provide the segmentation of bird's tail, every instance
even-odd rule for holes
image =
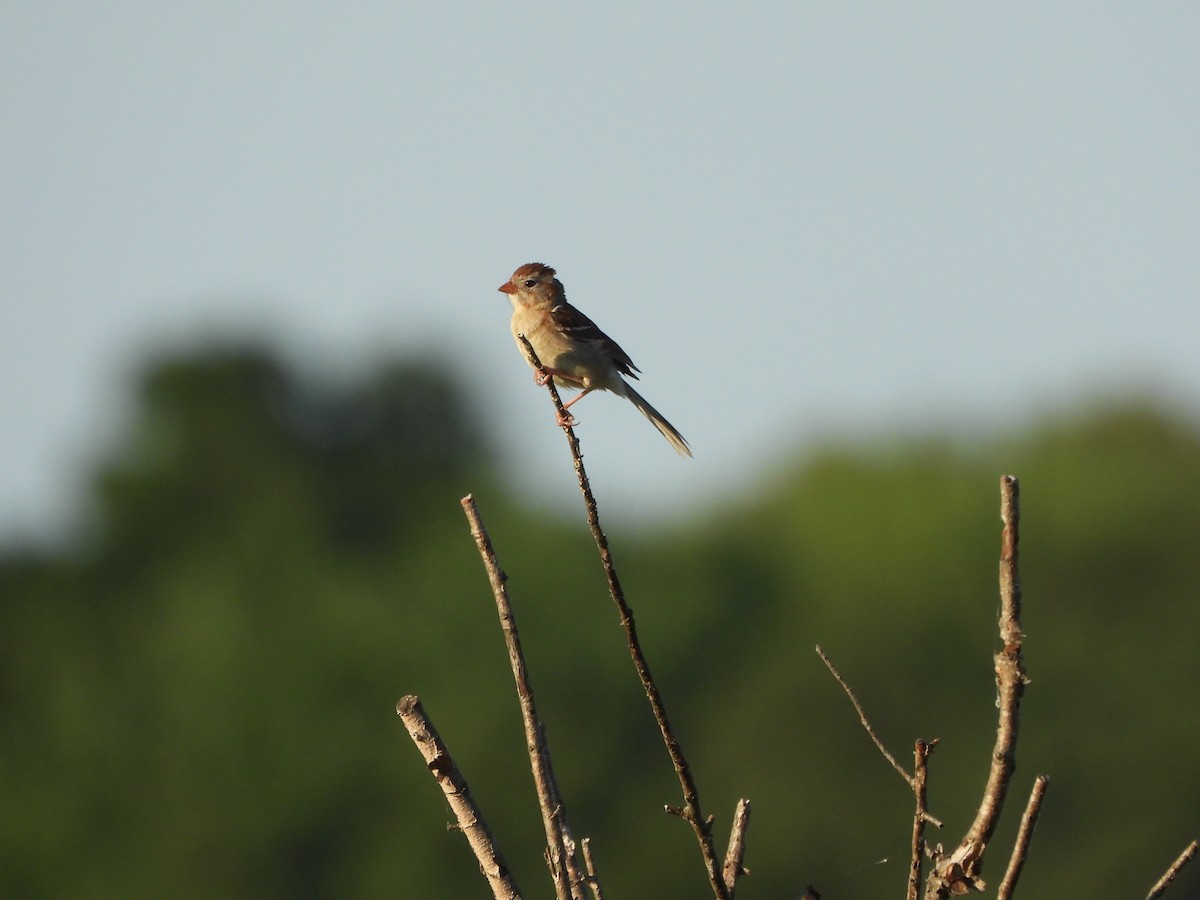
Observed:
[[[658,430],[681,456],[692,457],[687,441],[672,425],[631,386],[626,383],[626,396],[633,404]]]

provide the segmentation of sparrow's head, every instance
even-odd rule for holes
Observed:
[[[556,270],[541,263],[528,263],[518,268],[507,282],[500,286],[499,291],[512,295],[530,295],[552,300],[562,295],[563,287],[556,277]]]

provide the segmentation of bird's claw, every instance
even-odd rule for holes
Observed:
[[[566,411],[558,413],[556,419],[558,426],[565,428],[575,426],[577,422],[573,415]]]
[[[534,376],[535,384],[539,386],[544,386],[550,381],[550,375],[540,370],[534,372]]]

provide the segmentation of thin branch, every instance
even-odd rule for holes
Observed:
[[[514,616],[506,588],[507,576],[500,568],[492,545],[472,496],[468,495],[460,501],[471,529],[471,533],[480,552],[494,595],[516,685],[531,765],[549,851],[548,861],[558,900],[583,900],[582,874],[574,857],[574,845],[566,825],[566,812],[558,790],[543,726],[539,718]]]
[[[1010,900],[1024,865],[1028,849],[1039,814],[1042,801],[1048,787],[1049,778],[1045,775],[1041,775],[1036,778],[1020,824],[1018,835],[1006,872],[997,893],[997,900]]]
[[[1019,574],[1019,481],[1011,475],[1001,478],[1001,517],[1004,524],[999,574],[1001,609],[999,619],[999,633],[1003,646],[995,657],[1000,706],[996,740],[992,756],[992,763],[981,806],[964,842],[976,842],[982,846],[988,843],[998,823],[1011,777],[1015,770],[1020,702],[1028,679],[1023,668],[1022,652],[1021,607],[1022,598]]]
[[[663,700],[652,676],[637,636],[633,613],[626,601],[615,569],[606,537],[599,523],[597,507],[583,463],[578,440],[570,424],[563,426],[574,462],[574,467],[585,504],[590,529],[598,549],[610,591],[626,635],[628,649],[681,786],[684,802],[680,815],[691,824],[699,844],[710,886],[717,900],[730,900],[715,851],[711,830],[712,821],[703,816],[696,786],[687,761],[669,721]],[[518,336],[530,363],[544,379],[553,402],[562,420],[567,421],[561,399],[552,379],[542,364],[529,340],[523,335]]]
[[[912,784],[916,802],[913,823],[907,900],[917,900],[921,878],[921,872],[924,856],[924,828],[930,818],[927,807],[927,762],[929,756],[937,745],[937,740],[930,741],[916,740],[914,750],[914,773]]]
[[[985,888],[980,873],[986,848],[998,823],[1011,778],[1015,770],[1020,702],[1028,680],[1022,662],[1021,595],[1018,561],[1019,541],[1019,481],[1014,476],[1001,476],[1001,492],[1002,544],[999,573],[1001,607],[999,619],[999,632],[1003,647],[994,657],[997,684],[999,716],[989,775],[981,803],[975,819],[959,846],[950,854],[939,859],[930,877],[926,892],[927,898],[943,898],[969,890]]]
[[[857,696],[820,645],[816,645],[816,651],[832,675],[842,688],[854,707],[866,732],[878,750],[917,795],[918,813],[920,820],[921,836],[926,822],[940,828],[944,826],[941,820],[929,813],[925,803],[925,787],[923,774],[911,775],[898,763],[875,732]],[[919,760],[922,764],[939,740],[935,739],[929,742],[917,742],[918,747],[924,745],[928,748]],[[918,857],[915,864],[919,872],[921,862]],[[914,834],[914,841],[918,840],[918,836]]]
[[[1162,895],[1178,874],[1182,868],[1196,856],[1200,845],[1197,841],[1193,840],[1175,860],[1169,867],[1163,875],[1155,884],[1147,896],[1146,900],[1154,900]]]
[[[722,870],[725,885],[730,899],[734,898],[737,879],[748,872],[743,865],[745,850],[745,836],[748,829],[751,809],[750,801],[744,798],[738,801],[733,818],[730,837]]]
[[[580,840],[585,870],[585,879],[590,889],[593,900],[603,900],[601,884],[596,869],[592,855],[590,838]]]
[[[494,840],[481,812],[475,804],[468,785],[433,725],[426,715],[418,697],[406,694],[397,704],[397,712],[443,793],[497,900],[520,900],[521,896],[507,865]]]
[[[817,644],[816,651],[831,673],[843,689],[859,716],[861,723],[878,750],[910,787],[914,787],[914,778],[901,766],[887,749],[875,732],[868,719],[862,706],[852,689],[840,674],[821,646]]]

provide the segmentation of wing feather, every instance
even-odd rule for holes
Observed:
[[[554,324],[576,340],[598,345],[622,375],[637,379],[639,370],[624,350],[584,314],[564,300],[551,308],[551,316]]]

